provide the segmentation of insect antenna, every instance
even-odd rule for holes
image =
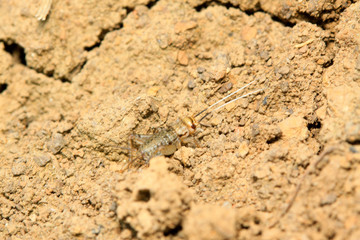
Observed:
[[[204,116],[200,118],[199,123],[205,118],[212,113],[222,108],[231,103],[240,99],[256,93],[261,91],[264,89],[259,89],[243,95],[238,97],[234,99],[215,108],[213,108],[217,105],[228,98],[232,96],[240,91],[244,89],[255,82],[256,80],[253,81],[247,84],[233,92],[221,99],[205,109],[201,111],[194,116],[195,118],[199,116],[203,113],[207,111],[208,111]],[[211,109],[213,110],[209,111]]]
[[[238,100],[244,98],[248,96],[264,90],[265,89],[258,89],[256,90],[251,92],[238,97],[232,100],[217,107],[209,112],[208,112],[198,121],[199,123],[209,115],[215,111],[216,111],[224,107],[229,104]],[[223,100],[222,98],[221,100]]]
[[[206,111],[212,108],[218,104],[223,101],[240,91],[244,89],[256,81],[257,80],[253,80],[253,81],[247,84],[233,92],[226,96],[210,106],[196,114],[194,117],[196,118],[197,117]]]

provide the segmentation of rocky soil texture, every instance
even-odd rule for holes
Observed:
[[[173,1],[158,0],[53,1],[44,21],[34,17],[44,0],[19,1],[9,0],[0,2],[0,239],[360,239],[360,1],[233,0],[207,1],[203,0]],[[191,116],[251,81],[256,81],[242,93],[261,89],[265,90],[228,105],[205,119],[196,136],[200,146],[184,145],[171,156],[152,158],[148,166],[126,168],[129,157],[127,149],[130,133],[150,134],[184,116]]]

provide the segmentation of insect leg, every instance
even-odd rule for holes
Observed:
[[[136,149],[147,141],[146,140],[153,136],[151,135],[153,134],[131,134],[129,138],[129,140],[128,145],[130,150],[129,151],[129,158],[131,162],[132,160],[132,153],[134,150],[138,150]]]
[[[199,142],[197,140],[194,136],[188,136],[181,138],[181,142],[184,144],[193,143],[191,144],[197,145],[195,146],[199,148],[200,146]]]

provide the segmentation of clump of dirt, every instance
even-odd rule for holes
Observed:
[[[168,166],[164,157],[152,159],[149,168],[144,170],[139,178],[129,178],[124,182],[115,187],[120,196],[117,203],[118,207],[116,213],[122,230],[127,229],[132,232],[133,237],[145,238],[146,237],[159,237],[174,235],[181,230],[183,219],[190,207],[193,197],[190,191],[185,184],[181,182],[181,178],[173,173],[169,173]]]
[[[360,202],[360,107],[359,8],[360,3],[343,2],[249,1],[121,1],[109,0],[96,4],[88,0],[72,2],[54,0],[46,20],[40,22],[34,17],[42,1],[32,0],[25,3],[11,1],[0,5],[0,95],[0,190],[0,238],[59,239],[274,239],[302,238],[307,239],[359,239]],[[138,158],[136,167],[129,163],[129,136],[134,133],[152,134],[175,122],[179,117],[193,116],[233,91],[251,82],[250,86],[235,96],[262,89],[256,93],[228,105],[204,118],[195,136],[199,144],[185,144],[171,156],[152,158],[148,164]]]

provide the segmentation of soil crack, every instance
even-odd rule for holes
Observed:
[[[25,51],[24,47],[14,41],[15,40],[10,39],[8,40],[0,40],[4,45],[4,50],[10,54],[13,58],[13,61],[16,63],[23,64],[21,65],[27,66],[26,59]]]
[[[310,13],[304,12],[299,9],[293,10],[295,15],[287,19],[281,16],[281,14],[272,13],[263,8],[260,1],[252,4],[252,6],[243,6],[246,4],[239,4],[237,5],[230,2],[223,2],[216,0],[212,1],[205,1],[198,5],[194,7],[197,12],[199,12],[209,7],[214,5],[223,6],[227,8],[227,9],[232,8],[239,9],[248,15],[252,15],[258,12],[266,13],[270,15],[274,21],[288,27],[292,27],[296,25],[296,23],[303,21],[311,23],[325,30],[331,30],[334,26],[333,22],[337,26],[338,16],[350,6],[350,4],[346,7],[341,6],[336,9],[319,9],[319,12],[317,16],[312,16]],[[323,19],[323,16],[328,16],[326,15],[332,16],[325,19]]]
[[[254,5],[252,10],[243,10],[240,5],[235,5],[229,2],[211,1],[207,1],[197,6],[195,6],[195,10],[198,12],[200,12],[210,6],[215,5],[226,7],[227,9],[232,8],[238,9],[243,12],[247,14],[249,16],[253,15],[258,12],[260,12],[268,14],[271,16],[272,20],[281,24],[284,26],[291,27],[293,27],[295,24],[288,21],[283,20],[277,16],[274,15],[262,9],[260,4],[259,2]]]
[[[33,70],[40,74],[47,76],[47,77],[52,78],[56,80],[60,80],[62,82],[67,82],[71,83],[70,79],[64,77],[59,79],[54,78],[53,73],[46,73],[37,69],[35,69],[31,67],[27,64],[26,57],[25,48],[14,40],[13,39],[9,39],[5,40],[0,38],[0,42],[4,44],[4,50],[11,55],[15,64],[20,64],[24,66],[29,69]],[[0,93],[1,93],[6,90],[7,86],[7,84],[2,84],[0,87]],[[86,62],[85,60],[85,63],[80,64],[82,67]],[[74,70],[78,68],[78,66],[74,68]]]
[[[135,9],[135,7],[124,7],[124,8],[126,11],[125,17],[119,22],[112,26],[111,27],[102,29],[100,33],[97,38],[99,39],[92,45],[84,48],[85,51],[89,52],[96,48],[100,47],[101,44],[107,34],[111,32],[119,30],[123,28],[123,22]],[[150,10],[158,1],[158,0],[154,1],[150,1],[148,4],[144,5]]]

